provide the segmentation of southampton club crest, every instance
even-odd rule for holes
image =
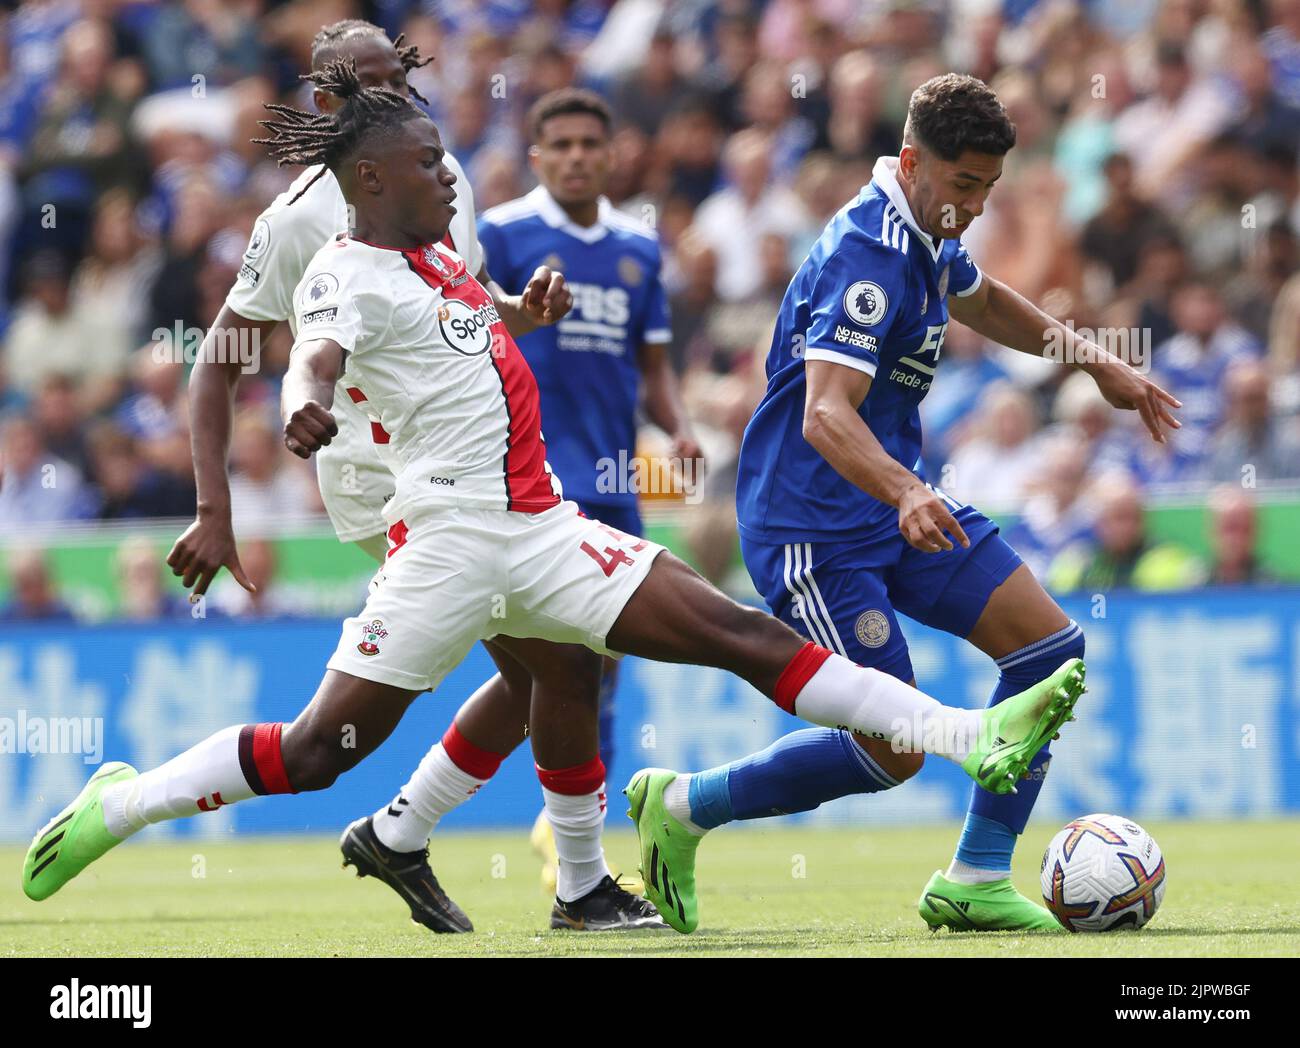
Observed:
[[[444,279],[449,279],[454,275],[454,271],[433,247],[424,247],[423,252],[423,259],[425,263],[436,271]]]
[[[380,653],[379,642],[388,636],[388,632],[381,619],[376,619],[362,625],[363,639],[357,646],[357,651],[366,656],[374,656]]]

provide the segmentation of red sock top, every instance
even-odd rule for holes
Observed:
[[[488,780],[496,773],[505,756],[476,746],[462,735],[453,721],[441,740],[444,750],[455,765],[462,771],[476,779]]]
[[[805,644],[786,666],[777,681],[773,698],[777,705],[789,713],[794,714],[796,699],[805,686],[830,656],[832,652],[810,641]]]
[[[571,796],[580,796],[596,792],[605,781],[605,766],[598,755],[589,761],[569,768],[549,770],[536,766],[539,780],[543,787],[555,793]]]

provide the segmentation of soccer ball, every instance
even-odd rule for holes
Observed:
[[[1066,930],[1073,932],[1098,932],[1141,927],[1153,918],[1164,896],[1166,873],[1162,852],[1152,837],[1136,823],[1112,814],[1091,814],[1070,822],[1051,840],[1044,853],[1041,870],[1041,889],[1045,904]]]

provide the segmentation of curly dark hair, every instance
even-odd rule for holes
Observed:
[[[314,82],[321,86],[315,74],[326,66],[346,56],[344,52],[347,39],[359,37],[375,37],[389,43],[387,33],[380,27],[362,19],[346,19],[328,25],[319,30],[312,42],[311,59],[313,74],[299,78]],[[432,62],[433,58],[422,58],[416,45],[403,45],[405,34],[401,34],[391,42],[404,69],[408,73]],[[429,103],[413,86],[408,85],[410,94],[425,105]]]
[[[985,83],[972,76],[950,73],[932,78],[918,87],[911,96],[908,108],[907,131],[920,144],[946,161],[954,162],[966,151],[999,156],[1005,155],[1016,143],[1016,129],[998,98]]]
[[[557,116],[573,114],[587,114],[597,117],[602,123],[607,134],[612,130],[613,120],[611,109],[601,96],[590,90],[566,87],[549,92],[537,100],[529,111],[527,122],[533,143],[539,139],[545,122]]]
[[[343,104],[335,114],[309,113],[279,103],[264,106],[281,119],[259,121],[271,136],[252,140],[268,147],[268,154],[281,165],[306,165],[323,164],[335,171],[373,136],[391,134],[410,119],[428,119],[427,115],[406,97],[386,88],[365,88],[358,80],[354,59],[348,58],[328,63],[311,77],[318,87],[343,99]]]

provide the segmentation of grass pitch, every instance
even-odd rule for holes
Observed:
[[[326,837],[250,838],[158,844],[129,842],[81,875],[58,895],[39,905],[24,898],[18,885],[23,848],[0,848],[0,956],[545,956],[568,955],[755,956],[1300,956],[1300,921],[1293,906],[1300,858],[1300,820],[1221,824],[1154,824],[1148,827],[1163,849],[1170,879],[1162,909],[1147,929],[1110,935],[930,933],[916,913],[915,900],[932,870],[947,863],[957,828],[830,830],[727,828],[712,835],[700,848],[701,928],[692,936],[655,932],[598,935],[548,930],[549,903],[539,889],[538,866],[523,832],[436,835],[430,861],[444,886],[476,923],[474,935],[436,936],[410,922],[400,901],[382,884],[341,871],[336,839]],[[1017,858],[1016,881],[1023,892],[1036,898],[1039,860],[1053,829],[1034,826],[1024,838]],[[635,838],[621,830],[607,835],[608,854],[626,870],[635,870]]]

